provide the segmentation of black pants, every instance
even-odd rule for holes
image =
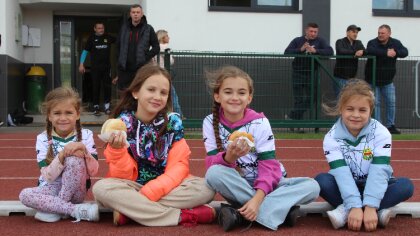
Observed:
[[[136,74],[136,71],[124,71],[119,69],[118,72],[118,77],[117,86],[120,91],[122,91],[129,87],[134,78]]]
[[[292,110],[290,111],[289,116],[292,119],[300,120],[303,119],[304,114],[307,110],[311,108],[310,104],[311,102],[311,73],[293,71],[292,79],[293,87],[294,105]],[[313,104],[316,108],[317,102],[317,87],[316,80],[313,80],[314,86],[313,100],[314,98]],[[314,75],[316,76],[317,71]]]
[[[108,67],[100,67],[96,68],[92,67],[91,70],[92,84],[93,90],[92,92],[93,96],[93,100],[92,98],[93,105],[99,105],[99,99],[101,92],[101,86],[103,87],[104,101],[104,103],[109,103],[111,99],[111,89],[112,81],[110,75],[110,68]]]

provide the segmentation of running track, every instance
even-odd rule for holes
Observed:
[[[29,133],[0,133],[0,201],[11,200],[18,200],[18,195],[22,188],[36,185],[39,174],[39,170],[36,163],[35,146],[36,133]],[[276,155],[286,167],[289,177],[302,176],[314,177],[318,173],[328,171],[328,166],[323,155],[321,140],[276,140]],[[114,235],[119,232],[124,235],[142,232],[148,235],[177,234],[187,235],[198,234],[219,234],[224,232],[215,225],[198,226],[187,230],[182,227],[171,228],[163,227],[151,228],[138,226],[134,224],[118,228],[112,227],[110,214],[103,214],[103,220],[98,224],[84,222],[77,224],[83,227],[76,227],[68,221],[63,221],[56,224],[63,226],[60,234],[72,232],[72,234],[86,232],[99,233],[105,235]],[[416,186],[414,196],[408,201],[415,202],[420,202],[420,173],[419,169],[420,159],[420,141],[394,141],[391,162],[395,176],[405,176],[411,178]],[[42,224],[37,222],[31,217],[11,216],[13,217],[0,217],[0,234],[5,235],[16,235],[35,234],[31,229],[44,230],[42,235],[46,235],[49,231],[57,233],[49,224]],[[327,219],[319,216],[307,216],[299,219],[297,227],[279,229],[290,235],[298,235],[313,234],[313,228],[318,233],[324,235],[336,232],[330,227]],[[415,219],[405,216],[399,216],[391,220],[389,227],[385,230],[381,229],[376,233],[383,234],[389,234],[420,235],[420,219]],[[191,173],[198,176],[204,176],[205,170],[204,164],[205,150],[201,140],[187,140],[192,152],[190,160]],[[96,138],[99,156],[100,166],[98,177],[94,177],[94,182],[106,174],[107,168],[103,154],[103,142]],[[266,234],[272,232],[257,226],[246,232],[245,235]],[[23,226],[18,231],[16,227],[3,227],[9,224],[15,224]],[[339,233],[353,233],[343,228]],[[93,200],[91,191],[87,200]],[[215,200],[222,200],[221,196],[216,196]],[[404,225],[405,230],[397,229]]]

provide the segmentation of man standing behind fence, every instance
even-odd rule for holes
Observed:
[[[337,40],[335,45],[336,51],[336,56],[343,55],[349,56],[345,58],[336,57],[336,63],[334,69],[334,76],[336,80],[334,87],[337,99],[342,87],[346,84],[348,79],[355,78],[358,68],[358,57],[365,55],[365,48],[363,44],[360,40],[357,40],[358,32],[361,31],[361,28],[355,25],[351,25],[347,27],[346,33],[346,37]],[[351,55],[354,58],[349,58]]]
[[[294,101],[294,106],[291,112],[284,117],[287,119],[291,119],[302,120],[305,111],[310,108],[311,90],[311,58],[307,57],[295,57],[292,63],[293,71],[292,77]],[[294,38],[285,50],[285,54],[321,55],[326,56],[333,55],[333,50],[326,40],[318,36],[319,26],[315,23],[308,23],[305,29],[305,35],[303,36]],[[314,64],[314,76],[317,77],[317,63]]]
[[[137,70],[146,64],[155,56],[159,53],[160,49],[158,40],[155,32],[152,26],[147,23],[146,16],[144,16],[142,7],[137,4],[131,6],[130,11],[130,17],[122,26],[117,41],[117,46],[119,50],[118,61],[118,76],[113,81],[113,83],[117,83],[118,90],[123,90],[127,88],[133,80]]]
[[[378,29],[378,37],[369,41],[367,45],[367,55],[371,55],[376,56],[376,62],[375,93],[376,97],[375,104],[375,119],[381,121],[381,97],[384,97],[386,109],[386,123],[384,124],[388,129],[391,134],[399,134],[401,133],[395,126],[396,99],[395,92],[395,87],[393,83],[393,79],[396,73],[396,64],[397,58],[403,58],[408,56],[408,51],[406,47],[404,47],[400,41],[391,37],[391,29],[389,25],[383,24]],[[368,83],[373,84],[373,78],[372,74],[373,66],[373,59],[368,59],[365,70],[365,78]]]

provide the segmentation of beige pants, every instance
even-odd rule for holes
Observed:
[[[110,208],[118,211],[133,220],[145,226],[171,226],[178,225],[180,217],[180,209],[188,209],[208,203],[214,198],[215,192],[209,188],[203,178],[195,177],[188,177],[181,184],[157,202],[151,201],[139,192],[142,185],[132,181],[128,180],[113,178],[108,178],[100,180],[94,185],[92,190],[97,202],[107,208]]]

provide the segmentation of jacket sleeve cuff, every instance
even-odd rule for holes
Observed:
[[[86,163],[86,168],[89,175],[90,176],[96,176],[97,173],[99,168],[99,164],[97,160],[90,154],[89,154],[85,157]]]
[[[363,206],[367,206],[372,207],[378,209],[380,205],[381,200],[378,199],[374,197],[370,196],[364,195],[363,204]]]
[[[49,183],[53,183],[62,172],[64,168],[64,165],[62,165],[58,157],[55,157],[51,163],[47,166],[42,168],[41,170],[41,174],[45,180]]]
[[[356,196],[355,197],[351,197],[347,198],[344,202],[345,209],[347,210],[351,210],[353,208],[362,208],[362,202],[360,198]]]
[[[125,152],[125,149],[123,148],[117,149],[113,148],[108,144],[105,150],[106,153],[110,155],[105,155],[106,159],[109,161],[117,160],[121,158],[121,156],[123,156]]]
[[[226,152],[220,152],[215,155],[209,156],[206,157],[206,167],[207,169],[213,165],[221,165],[233,168],[237,167],[236,166],[236,161],[232,163],[229,163],[224,160],[223,156],[224,156]]]
[[[156,202],[161,198],[161,195],[157,194],[155,194],[149,186],[146,185],[144,186],[140,189],[140,193],[147,197],[150,200]]]

